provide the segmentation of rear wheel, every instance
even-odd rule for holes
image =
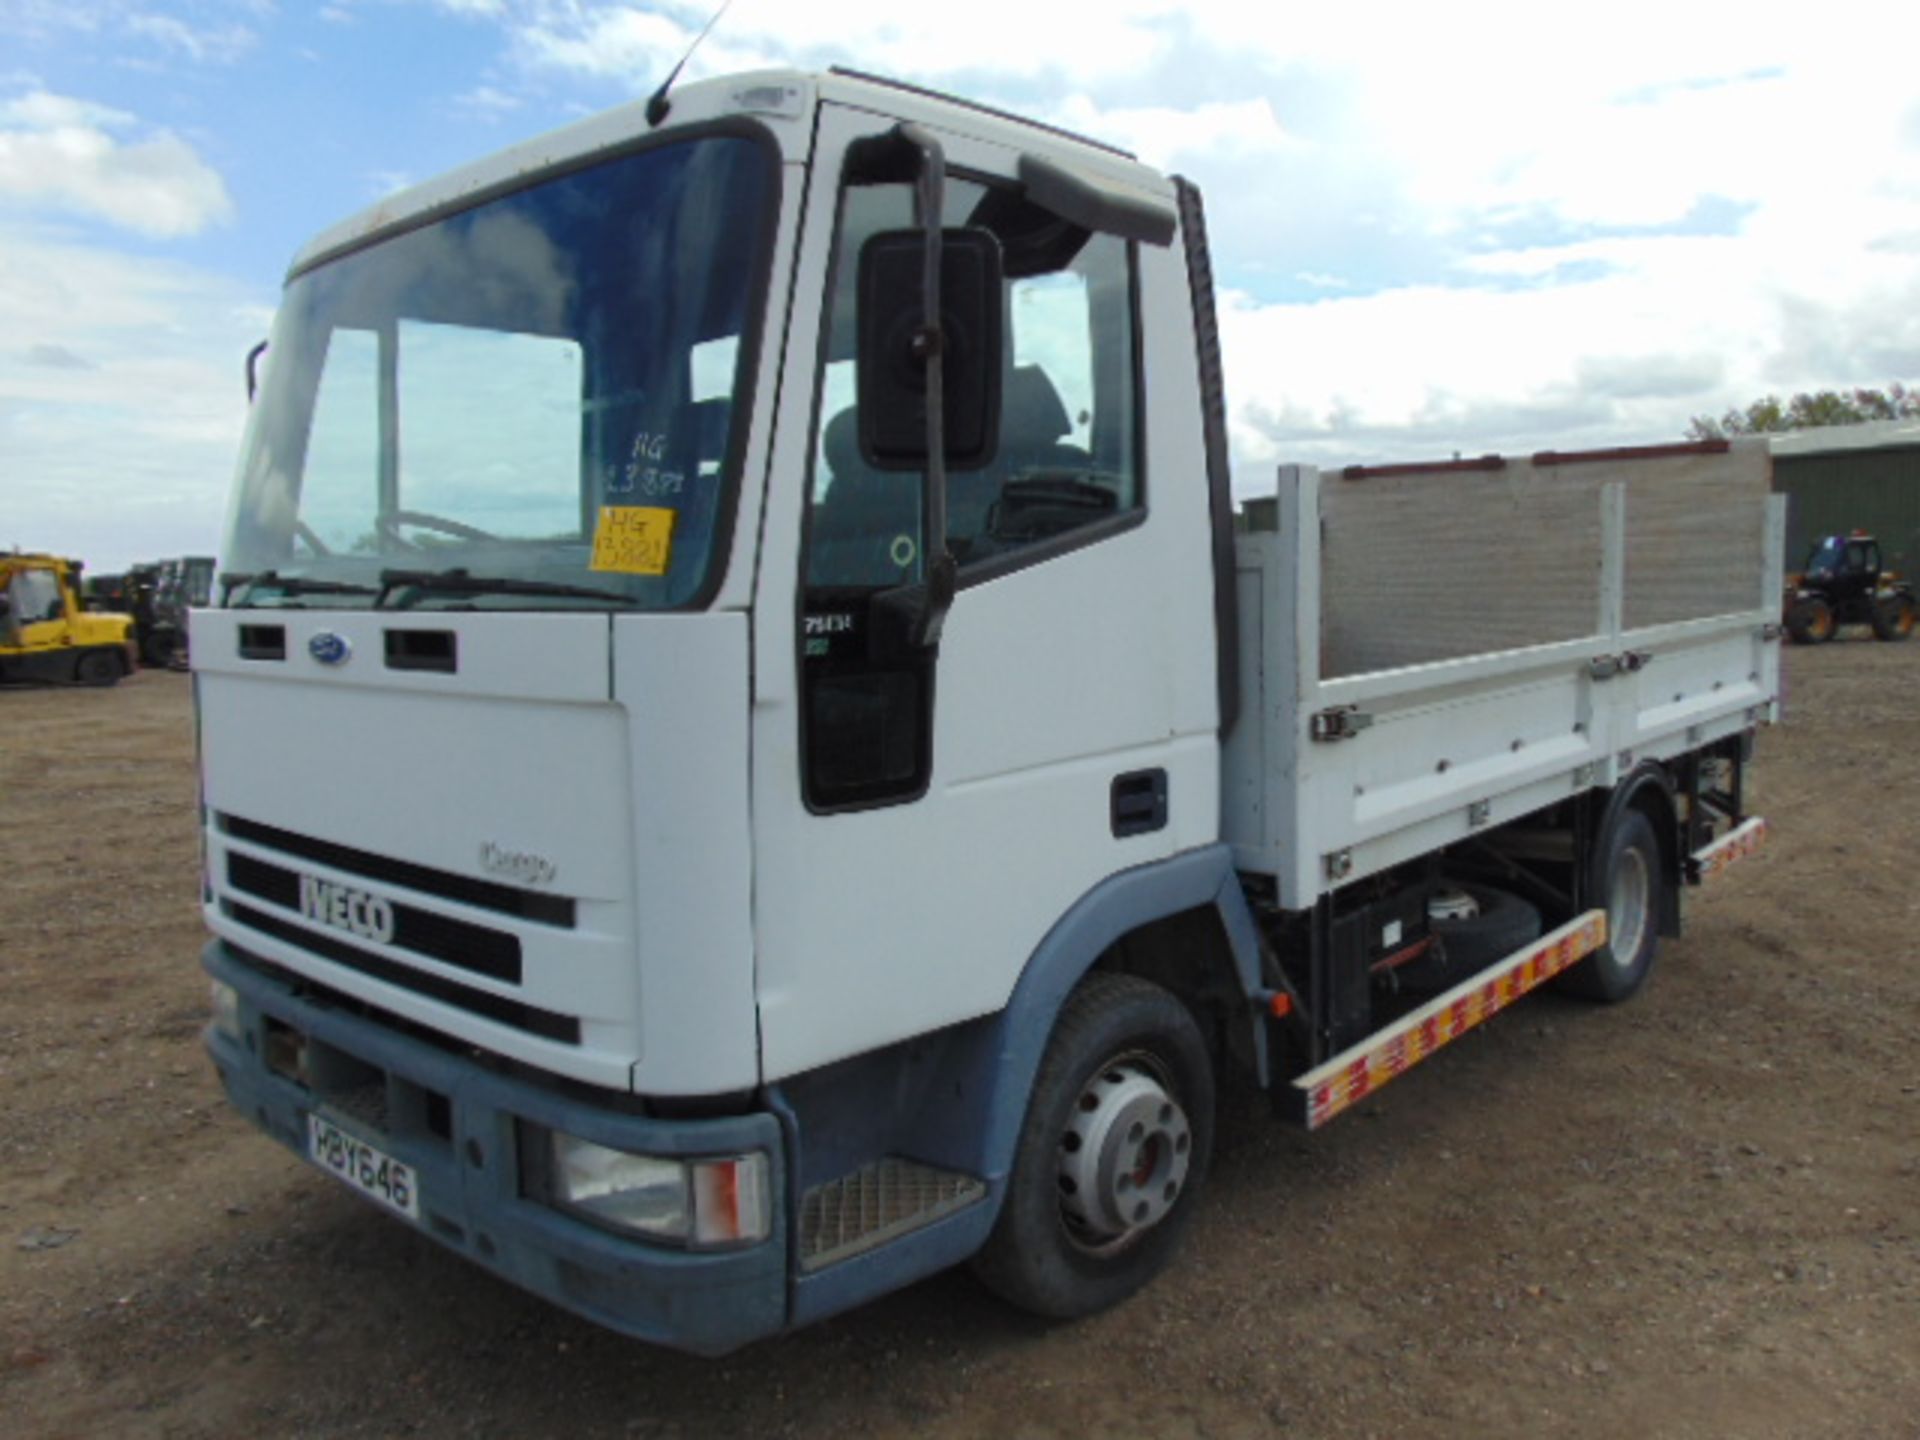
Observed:
[[[1786,616],[1786,627],[1796,644],[1819,644],[1831,639],[1836,630],[1836,620],[1832,608],[1825,600],[1818,597],[1809,597],[1796,602]]]
[[[177,644],[177,636],[170,628],[155,628],[147,631],[139,641],[142,663],[151,668],[167,668],[171,663]]]
[[[93,686],[112,686],[120,680],[124,672],[124,665],[118,653],[108,649],[93,649],[81,653],[76,659],[74,678],[79,684]]]
[[[1615,819],[1600,859],[1598,892],[1604,896],[1609,942],[1559,978],[1560,989],[1580,997],[1608,1003],[1623,1001],[1635,993],[1645,981],[1655,959],[1664,882],[1659,843],[1653,824],[1643,811],[1628,809]]]
[[[1048,1045],[1030,1099],[1000,1217],[987,1243],[973,1262],[977,1276],[1002,1298],[1041,1316],[1070,1319],[1109,1307],[1138,1290],[1167,1265],[1190,1218],[1211,1154],[1215,1082],[1206,1045],[1189,1010],[1166,990],[1132,976],[1095,974],[1070,995]]]
[[[1913,632],[1920,614],[1912,596],[1894,595],[1875,602],[1872,623],[1875,636],[1882,641],[1905,641]]]

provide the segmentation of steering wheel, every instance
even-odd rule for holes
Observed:
[[[381,536],[404,548],[415,549],[421,548],[401,535],[398,530],[403,525],[426,529],[468,541],[479,542],[495,541],[498,537],[463,522],[418,511],[398,510],[379,516],[376,520],[376,528]]]
[[[325,557],[331,554],[330,550],[304,521],[296,520],[294,528],[296,537],[308,545],[316,557]]]

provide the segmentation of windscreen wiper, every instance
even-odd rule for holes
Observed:
[[[232,605],[235,590],[242,590],[242,603],[254,589],[264,586],[277,589],[286,594],[375,595],[374,587],[356,583],[295,576],[283,576],[273,569],[258,572],[224,574],[219,578],[223,589],[223,604]]]
[[[381,585],[373,604],[374,608],[384,608],[389,596],[398,591],[414,591],[412,595],[394,603],[393,609],[411,608],[422,596],[435,593],[468,596],[499,594],[593,599],[630,603],[632,596],[617,591],[559,583],[508,577],[475,576],[462,566],[443,571],[383,570],[380,576]]]

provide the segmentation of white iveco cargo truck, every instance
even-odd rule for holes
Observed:
[[[1616,1002],[1640,987],[1689,887],[1759,842],[1741,792],[1753,731],[1774,711],[1780,540],[1763,449],[1699,446],[1320,474],[1290,467],[1237,518],[1230,501],[1209,260],[1197,191],[1094,142],[867,76],[770,73],[705,83],[571,127],[409,192],[320,237],[293,264],[238,474],[220,605],[194,617],[216,1066],[235,1106],[275,1138],[428,1236],[550,1300],[622,1332],[709,1354],[804,1323],[964,1260],[1014,1303],[1066,1317],[1121,1300],[1165,1265],[1202,1191],[1222,1086],[1261,1086],[1297,1124],[1317,1126],[1542,982]]]

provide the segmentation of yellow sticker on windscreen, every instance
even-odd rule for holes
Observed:
[[[600,509],[595,531],[590,570],[660,577],[666,573],[670,564],[672,534],[677,511],[660,507],[605,506]]]

